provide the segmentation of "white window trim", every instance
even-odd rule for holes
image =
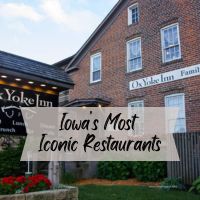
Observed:
[[[137,104],[140,103],[138,104],[142,103],[143,107],[135,107],[132,109],[138,109],[136,108],[143,109],[139,112],[143,112],[142,116],[144,117],[144,100],[139,100],[137,101],[133,101],[128,103],[128,107],[129,109],[133,107],[132,106],[133,104]],[[141,119],[141,115],[140,118],[140,126],[142,122],[142,132],[140,128],[139,131],[140,132],[135,132],[135,130],[133,130],[129,133],[131,134],[140,135],[142,134],[143,136],[144,132],[144,118]],[[131,117],[133,113],[131,112],[133,111],[129,110],[128,109],[129,117]]]
[[[144,107],[144,100],[139,100],[137,101],[133,101],[128,103],[128,107],[131,107],[133,105],[131,104],[142,103]]]
[[[173,23],[175,24],[171,24],[169,25],[164,27],[160,30],[161,34],[161,40],[162,56],[162,61],[163,63],[167,63],[175,60],[181,59],[182,55],[181,47],[180,34],[179,23]],[[164,34],[163,34],[165,29],[167,29],[173,26],[177,26],[178,39],[180,51],[180,54],[178,58],[166,61],[165,61],[164,46]]]
[[[102,55],[100,51],[99,53],[98,53],[91,55],[90,60],[90,83],[96,83],[101,81],[102,73]],[[100,59],[100,79],[98,80],[93,81],[93,60],[96,56],[97,58],[99,55]]]
[[[186,108],[185,101],[185,94],[183,93],[178,93],[174,94],[165,96],[165,108],[167,104],[167,98],[179,96],[183,96],[184,109],[185,117],[185,129],[187,133],[187,126],[186,117],[186,113],[185,106]]]
[[[143,67],[142,52],[142,41],[141,37],[136,37],[138,38],[135,38],[126,42],[126,52],[127,50],[126,55],[127,59],[126,57],[127,67],[127,73],[135,72],[141,70]],[[140,40],[141,52],[141,67],[135,70],[129,70],[129,43],[137,40]]]
[[[140,15],[138,3],[135,3],[133,4],[132,5],[128,7],[128,26],[132,25],[133,24],[132,19],[132,13],[131,12],[134,7],[138,7],[138,22],[140,18]]]

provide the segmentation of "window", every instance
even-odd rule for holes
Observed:
[[[60,106],[64,106],[65,104],[69,102],[69,92],[67,89],[66,91],[60,92],[59,95],[59,104]]]
[[[164,63],[167,62],[182,58],[181,57],[180,39],[179,31],[179,27],[178,24],[175,24],[168,26],[162,29],[161,30],[162,49],[163,61]]]
[[[140,135],[144,134],[144,101],[142,100],[143,101],[138,101],[130,102],[128,105],[129,108],[133,108],[133,112],[135,113],[133,113],[129,111],[129,116],[133,114],[138,114],[136,115],[140,117],[138,118],[140,119],[136,120],[135,127],[134,126],[135,130],[131,133],[134,134]]]
[[[130,102],[128,106],[134,108],[139,108],[144,107],[144,101],[133,101],[135,102]]]
[[[141,43],[141,38],[138,38],[127,42],[127,68],[128,72],[136,71],[142,69],[142,60]]]
[[[177,94],[173,95],[167,96],[165,98],[165,106],[168,107],[178,107],[179,109],[179,111],[177,119],[168,119],[168,125],[170,133],[182,133],[186,132],[186,125],[185,108],[185,98],[184,94]],[[175,120],[175,128],[173,131],[171,124],[172,122],[173,124]]]
[[[102,68],[101,64],[102,66],[101,61],[101,53],[97,53],[99,54],[92,55],[91,58],[90,74],[90,82],[93,83],[101,81],[101,68]]]
[[[135,4],[131,6],[128,8],[128,25],[130,25],[138,22],[139,20],[139,11],[138,4]]]

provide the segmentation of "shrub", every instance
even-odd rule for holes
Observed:
[[[99,162],[98,165],[98,177],[100,178],[112,180],[125,180],[129,178],[134,178],[135,176],[138,180],[143,181],[159,181],[166,177],[167,173],[167,166],[166,162]]]
[[[200,194],[200,177],[195,181],[193,182],[192,186],[189,191],[190,192],[194,191],[196,193]]]
[[[48,178],[47,178],[43,175],[34,175],[36,176],[29,177],[27,178],[23,176],[17,177],[17,178],[12,176],[3,178],[0,182],[0,195],[6,195],[11,194],[24,193],[40,191],[46,190],[50,189],[51,185],[52,185]]]
[[[161,184],[161,188],[169,190],[172,189],[185,190],[185,187],[183,183],[181,178],[166,178]]]
[[[21,140],[17,147],[9,147],[4,150],[0,152],[0,177],[10,176],[11,175],[16,176],[23,175],[26,169],[26,162],[20,162],[20,160],[24,145],[24,140]]]
[[[125,180],[129,178],[133,177],[132,170],[132,168],[133,162],[99,162],[98,165],[98,178],[106,179],[111,180]]]
[[[159,181],[166,177],[167,173],[167,166],[166,162],[135,162],[133,166],[133,171],[137,179],[141,181]]]
[[[70,173],[63,173],[61,179],[61,183],[64,184],[72,184],[76,182],[77,180],[74,174]]]

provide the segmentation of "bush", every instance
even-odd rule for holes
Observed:
[[[24,140],[21,140],[19,144],[16,148],[12,147],[9,147],[4,150],[0,152],[0,177],[11,176],[9,175],[16,176],[23,175],[26,169],[26,162],[20,162],[21,156],[23,150],[24,144]]]
[[[167,166],[166,162],[99,162],[98,165],[98,178],[106,179],[111,180],[125,180],[130,178],[134,178],[134,177],[141,181],[159,181],[166,177],[167,173]]]
[[[48,178],[47,178],[43,175],[36,175],[27,178],[23,176],[17,177],[17,178],[12,176],[3,178],[0,182],[0,195],[16,194],[23,193],[33,192],[46,190],[50,189],[51,185],[52,185]]]
[[[133,162],[99,162],[98,165],[98,178],[112,180],[125,180],[129,178],[133,177],[132,168]]]
[[[181,178],[166,178],[161,184],[161,188],[169,190],[172,189],[184,190],[186,189],[183,183]]]
[[[70,173],[63,173],[61,179],[61,183],[64,184],[72,184],[76,182],[77,180],[74,174]]]
[[[167,166],[166,162],[135,162],[133,166],[133,171],[137,179],[141,181],[159,181],[166,177],[167,173]]]
[[[190,192],[194,191],[196,193],[200,194],[200,177],[195,181],[193,182],[192,186],[189,191]]]

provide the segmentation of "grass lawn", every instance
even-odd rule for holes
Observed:
[[[186,192],[172,191],[164,191],[160,189],[154,189],[146,187],[125,186],[101,186],[89,185],[87,186],[79,186],[79,200],[200,200],[200,196]]]

